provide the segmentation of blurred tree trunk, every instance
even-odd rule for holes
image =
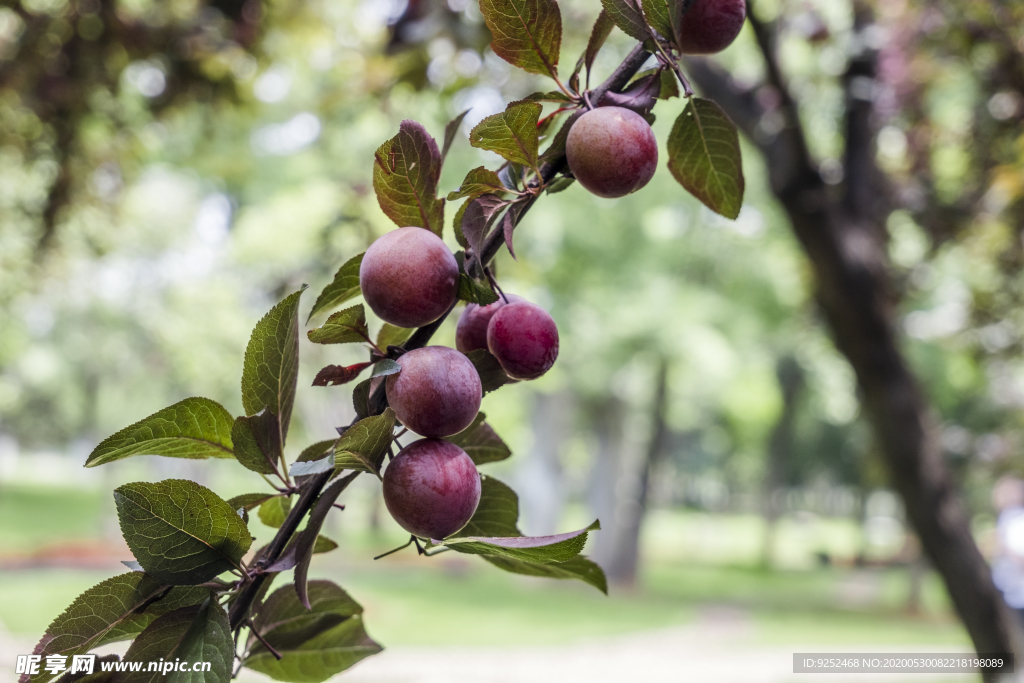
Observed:
[[[666,413],[669,364],[667,358],[662,357],[659,362],[651,406],[651,428],[646,450],[636,468],[632,486],[622,492],[617,502],[615,522],[612,528],[613,546],[611,556],[605,568],[609,581],[622,586],[630,587],[635,586],[639,561],[640,539],[643,522],[647,511],[652,473],[664,453],[667,439]]]
[[[591,417],[597,446],[587,485],[587,501],[592,515],[602,523],[603,530],[592,535],[592,548],[591,555],[595,562],[606,568],[611,561],[614,547],[613,531],[616,524],[616,495],[624,446],[626,407],[622,400],[610,395],[593,409]]]
[[[752,90],[739,91],[726,73],[702,60],[690,60],[690,74],[698,86],[724,108],[766,158],[772,189],[789,217],[795,234],[810,260],[817,282],[817,298],[839,348],[857,375],[863,409],[873,426],[894,485],[933,565],[941,574],[954,604],[979,653],[1015,653],[1020,662],[1024,656],[1024,632],[993,583],[989,569],[972,536],[967,515],[941,453],[934,416],[899,347],[896,328],[896,294],[889,275],[885,245],[887,209],[883,181],[874,163],[873,103],[858,84],[873,83],[877,54],[866,48],[852,57],[846,77],[846,136],[844,192],[828,188],[808,150],[797,108],[776,59],[774,26],[761,23],[753,12],[748,13],[767,68],[767,85],[778,93],[778,104],[769,112]],[[868,5],[856,4],[855,26],[858,31],[869,29],[873,20]],[[775,134],[758,125],[765,114],[783,118],[785,126]]]
[[[571,397],[563,392],[555,394],[535,394],[531,420],[531,430],[534,437],[534,443],[518,474],[519,484],[517,488],[524,522],[524,533],[531,535],[547,535],[556,533],[563,507],[565,497],[563,472],[560,454],[570,430],[573,407]]]
[[[777,375],[783,399],[783,410],[774,428],[768,445],[766,475],[764,480],[762,505],[765,524],[761,564],[766,569],[772,566],[775,553],[775,540],[778,522],[783,511],[778,494],[784,490],[789,459],[794,440],[794,426],[799,400],[805,386],[803,372],[796,360],[789,354],[778,360]]]

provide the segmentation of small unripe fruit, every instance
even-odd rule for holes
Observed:
[[[386,393],[389,404],[394,410],[399,421],[411,431],[427,437],[440,438],[457,434],[469,426],[478,414],[482,397],[482,384],[476,368],[468,358],[457,350],[440,346],[432,346],[409,351],[397,359],[402,371],[386,378]]]
[[[537,305],[523,301],[509,304],[499,309],[492,317],[488,327],[487,339],[490,352],[497,359],[508,376],[514,379],[525,380],[536,379],[548,371],[553,365],[558,355],[559,341],[557,326],[551,316]]]
[[[682,20],[679,33],[679,47],[682,54],[703,55],[720,52],[732,44],[741,31],[746,15],[746,0],[696,0]]]
[[[430,539],[443,539],[460,530],[469,522],[477,508],[481,494],[481,481],[473,460],[459,447],[449,442],[435,439],[425,439],[413,443],[405,448],[390,462],[383,475],[383,497],[388,510],[397,523],[415,536]]]
[[[458,265],[451,251],[441,239],[428,230],[416,227],[405,227],[390,232],[377,239],[366,252],[360,266],[360,286],[366,303],[384,321],[401,327],[410,328],[426,325],[438,319],[454,304],[457,295],[459,275]]]
[[[487,349],[487,327],[492,316],[502,307],[508,303],[523,301],[522,297],[510,293],[496,302],[483,306],[475,304],[468,304],[459,319],[456,331],[456,349],[465,354],[478,349]]]
[[[625,196],[645,186],[652,178],[657,168],[658,154],[657,142],[651,127],[644,118],[635,112],[621,107],[607,106],[594,109],[582,115],[572,126],[567,136],[566,151],[568,164],[573,174],[583,187],[600,197],[613,198]]]

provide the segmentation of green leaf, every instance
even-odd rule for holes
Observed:
[[[289,470],[289,474],[293,477],[305,477],[329,471],[335,469],[335,457],[333,452],[316,460],[305,462],[296,462],[292,464]]]
[[[356,414],[360,419],[368,417],[370,413],[369,402],[372,379],[367,379],[357,384],[353,391],[352,397],[354,410]]]
[[[517,536],[495,537],[471,536],[446,539],[443,543],[453,550],[469,554],[496,555],[537,563],[565,562],[579,555],[585,545],[588,531],[600,529],[600,525],[596,522],[587,528],[561,534],[533,537]]]
[[[669,8],[666,0],[641,0],[641,6],[650,26],[654,28],[662,37],[672,41],[675,39],[675,32],[673,29]]]
[[[555,0],[480,0],[480,9],[493,39],[490,47],[496,54],[512,64],[530,73],[557,76],[562,30],[559,7]]]
[[[210,457],[223,458],[233,458],[231,433],[232,417],[220,404],[205,398],[188,398],[156,413],[114,434],[101,442],[88,457],[85,466],[92,467],[137,455],[159,455],[169,457],[201,459]]]
[[[503,193],[507,191],[497,174],[482,166],[473,169],[468,172],[459,189],[448,194],[448,201],[454,201],[464,198],[474,198],[481,195],[491,193]]]
[[[448,438],[448,440],[463,449],[470,457],[476,465],[504,460],[511,456],[511,452],[509,448],[486,422],[486,415],[481,411],[471,425],[461,432]]]
[[[459,245],[464,249],[468,248],[469,244],[462,232],[462,223],[466,211],[470,202],[467,201],[462,203],[457,210],[453,220],[453,231]]]
[[[472,109],[467,109],[459,114],[446,125],[443,143],[441,151],[441,163],[443,164],[462,122]]]
[[[668,140],[669,170],[680,184],[712,210],[730,219],[737,218],[742,207],[745,186],[737,128],[716,102],[694,97],[680,116],[676,120]]]
[[[600,50],[603,46],[615,25],[614,21],[611,17],[606,9],[602,9],[592,29],[591,33],[583,58],[583,62],[586,67],[588,74],[588,78],[594,62]]]
[[[604,10],[619,28],[629,36],[640,41],[644,41],[650,38],[644,19],[635,0],[601,0]]]
[[[233,641],[227,616],[222,608],[211,598],[201,606],[186,607],[169,613],[156,620],[141,633],[125,654],[125,661],[143,663],[143,670],[138,672],[126,672],[117,677],[120,683],[153,683],[165,681],[172,683],[227,683],[231,678],[234,655]],[[209,672],[175,671],[164,674],[160,670],[148,671],[148,662],[171,661],[177,660],[192,663],[188,667],[197,662],[210,662],[211,668]]]
[[[227,503],[235,510],[242,509],[251,510],[277,494],[270,493],[250,493],[239,495],[228,499]]]
[[[270,596],[256,618],[255,625],[265,640],[284,657],[279,661],[254,637],[250,642],[250,653],[244,662],[246,666],[278,680],[296,683],[319,683],[343,671],[362,659],[381,651],[381,647],[366,635],[361,616],[362,607],[348,596],[341,588],[328,581],[311,581],[309,585],[309,610],[299,601],[292,586],[281,587]]]
[[[569,188],[575,181],[575,179],[564,176],[562,176],[547,185],[546,190],[547,194],[555,194]]]
[[[71,656],[85,653],[103,644],[133,638],[161,615],[184,606],[197,604],[209,596],[209,590],[197,587],[171,587],[141,572],[129,572],[108,579],[87,590],[76,598],[49,626],[33,653],[45,657],[49,655]],[[41,668],[40,674],[32,677],[32,683],[43,683],[54,677]]]
[[[255,415],[265,409],[279,417],[281,440],[285,441],[291,416],[297,383],[298,365],[298,319],[297,315],[299,300],[305,286],[300,290],[285,298],[261,319],[253,331],[246,350],[241,385],[243,407],[247,416]]]
[[[235,446],[235,456],[241,464],[252,471],[264,474],[270,474],[277,471],[277,464],[281,461],[282,445],[279,419],[267,409],[251,417],[242,416],[236,419],[232,431],[232,436]]]
[[[563,104],[572,102],[568,95],[558,90],[545,92],[535,92],[523,99],[538,102],[551,102]]]
[[[307,332],[308,339],[312,342],[320,344],[336,344],[366,342],[370,341],[363,304],[359,304],[350,308],[332,314],[322,326]]]
[[[416,330],[413,328],[404,328],[393,325],[389,323],[384,323],[377,336],[376,340],[376,344],[381,351],[386,351],[389,346],[400,346],[406,342]]]
[[[487,305],[495,302],[499,298],[488,285],[475,280],[464,273],[461,273],[459,282],[458,299],[470,303],[475,303],[481,305]]]
[[[320,554],[330,552],[338,547],[338,543],[327,537],[322,535],[318,535],[314,543],[312,551],[313,554]]]
[[[671,70],[666,69],[660,71],[660,88],[657,97],[663,100],[680,97],[680,93],[677,78]]]
[[[321,369],[315,377],[312,386],[333,386],[345,384],[357,378],[361,371],[373,364],[370,362],[364,362],[347,366],[329,365]]]
[[[505,372],[496,358],[485,349],[479,349],[470,352],[467,356],[474,365],[481,379],[483,390],[485,394],[495,390],[506,384],[515,383]]]
[[[536,169],[538,165],[539,141],[537,126],[543,107],[540,103],[527,100],[521,100],[510,103],[504,112],[487,117],[480,122],[470,133],[471,146],[495,152],[510,162],[524,165]]]
[[[359,272],[364,253],[362,253],[345,262],[335,275],[333,280],[319,295],[307,319],[307,323],[317,314],[334,308],[361,294],[361,290],[359,278]]]
[[[519,511],[517,494],[508,486],[494,477],[483,475],[481,479],[481,498],[476,511],[468,524],[453,537],[467,537],[476,536],[491,537],[495,536],[502,537],[522,535],[517,526]]]
[[[136,559],[148,574],[159,581],[176,585],[188,585],[202,583],[236,566],[250,546],[252,539],[245,524],[232,507],[207,488],[186,480],[168,480],[158,483],[131,483],[117,488],[114,494],[121,530]]]
[[[388,407],[383,414],[362,419],[347,429],[335,445],[335,468],[378,473],[384,457],[391,442],[395,421],[395,412]]]
[[[324,440],[311,445],[302,451],[295,462],[307,462],[319,460],[324,457],[333,450],[337,440]]]
[[[374,369],[371,378],[386,376],[400,373],[402,368],[396,361],[388,358],[383,358],[374,365]]]
[[[400,227],[414,226],[429,229],[438,236],[442,235],[444,207],[444,200],[436,197],[442,162],[436,142],[418,122],[407,120],[401,123],[399,133],[376,150],[373,171],[373,184],[381,210]]]
[[[291,499],[287,496],[274,496],[260,505],[258,516],[262,523],[273,528],[280,528],[291,509]]]
[[[497,567],[512,573],[556,579],[578,579],[595,587],[607,595],[608,591],[606,577],[600,566],[582,555],[577,556],[565,562],[544,564],[494,555],[483,555],[483,559]]]

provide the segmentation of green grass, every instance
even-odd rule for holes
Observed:
[[[0,491],[0,546],[5,554],[27,551],[42,545],[68,540],[85,540],[102,536],[102,514],[107,506],[112,510],[112,500],[109,493],[105,494],[99,491],[81,491],[71,488],[55,490],[36,487],[18,487],[4,486]]]

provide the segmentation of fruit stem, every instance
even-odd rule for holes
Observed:
[[[272,646],[268,643],[260,633],[251,620],[247,620],[247,624],[255,637],[279,662],[282,658],[282,655]]]

